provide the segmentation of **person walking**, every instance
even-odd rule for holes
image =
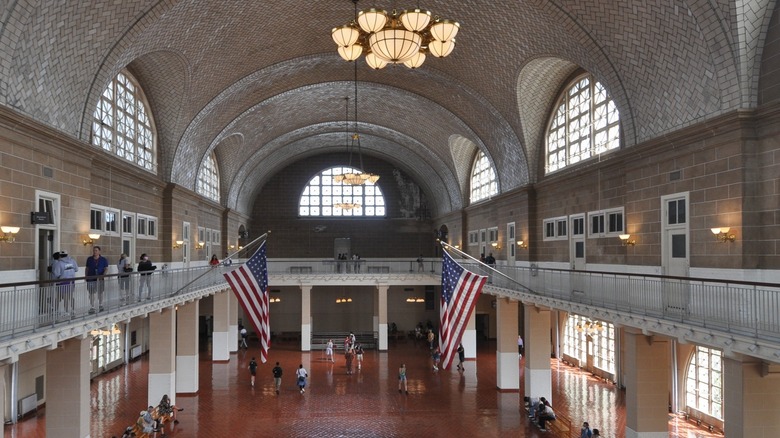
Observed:
[[[439,370],[439,364],[441,357],[441,352],[439,347],[437,346],[434,350],[432,354],[433,364],[433,371],[436,372]]]
[[[239,329],[239,333],[241,337],[239,348],[243,348],[248,350],[247,337],[248,339],[248,333],[246,329],[243,325],[240,325]]]
[[[103,276],[107,273],[109,263],[107,259],[101,255],[101,247],[96,245],[93,248],[93,256],[86,259],[85,273],[90,305],[89,313],[93,315],[96,311],[95,296],[97,294],[98,304],[97,302],[98,311],[103,311],[103,301],[105,285]]]
[[[404,363],[399,367],[398,374],[399,383],[398,388],[398,392],[402,394],[402,389],[408,395],[407,377],[406,372],[406,367]]]
[[[308,376],[308,375],[305,369],[302,364],[301,365],[300,363],[299,368],[296,372],[297,380],[297,384],[300,389],[301,394],[305,393],[306,380]]]
[[[584,422],[582,426],[580,434],[580,438],[591,438],[592,436],[593,435],[588,422]]]
[[[276,394],[280,393],[281,382],[283,371],[281,367],[280,366],[279,362],[276,362],[276,364],[272,371],[274,379]]]
[[[517,340],[518,350],[519,356],[522,357],[523,350],[524,346],[524,342],[522,336],[519,335]]]
[[[348,350],[345,353],[345,354],[347,373],[349,375],[353,374],[352,368],[353,364],[354,352],[354,348],[350,346]]]
[[[250,378],[251,386],[254,387],[255,385],[256,373],[258,364],[257,363],[255,359],[255,357],[252,357],[249,363]]]
[[[157,267],[153,265],[146,253],[143,253],[140,257],[140,261],[138,265],[138,272],[142,274],[140,274],[139,288],[138,297],[139,295],[138,302],[142,301],[142,297],[144,286],[146,286],[147,290],[147,300],[151,300],[151,279],[152,271],[156,270]]]
[[[459,362],[457,366],[457,369],[461,371],[465,371],[465,367],[464,367],[463,363],[465,360],[465,351],[463,346],[462,343],[460,343],[457,350]]]
[[[334,363],[335,361],[333,356],[333,352],[334,344],[332,339],[329,339],[326,345],[326,349],[325,354],[326,352],[326,360],[330,359],[329,360]]]
[[[361,343],[357,343],[355,349],[355,353],[357,364],[357,371],[361,371],[364,352],[364,350]]]

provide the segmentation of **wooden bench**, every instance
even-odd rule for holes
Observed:
[[[572,428],[571,421],[566,417],[557,413],[556,414],[556,419],[551,421],[546,421],[546,426],[547,430],[553,433],[557,437],[572,438]]]
[[[172,420],[172,414],[160,415],[156,407],[152,413],[152,418],[158,421],[159,429],[161,436],[165,436],[164,425]],[[145,433],[143,430],[143,420],[140,414],[138,418],[132,427],[132,430],[135,437],[142,438],[151,438],[154,434],[154,432],[150,433]]]

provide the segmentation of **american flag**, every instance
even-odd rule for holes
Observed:
[[[440,331],[439,335],[441,354],[441,369],[447,369],[451,365],[460,343],[467,323],[475,307],[477,300],[488,277],[478,275],[466,270],[455,261],[448,253],[444,251],[442,274],[442,294],[440,310]]]
[[[267,362],[267,356],[270,345],[269,304],[266,247],[264,241],[256,252],[245,264],[234,270],[223,274],[237,297],[243,309],[259,336],[261,344],[260,358],[262,363]]]

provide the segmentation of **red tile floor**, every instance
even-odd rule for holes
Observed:
[[[199,393],[192,395],[177,395],[175,404],[185,409],[179,414],[180,424],[166,426],[167,435],[174,437],[401,437],[423,436],[438,437],[463,436],[496,437],[500,436],[553,437],[552,432],[542,432],[533,425],[521,410],[521,394],[496,391],[495,342],[480,343],[477,361],[468,361],[464,373],[453,370],[433,372],[426,345],[400,341],[391,343],[388,353],[367,351],[361,371],[347,376],[343,357],[336,356],[336,363],[326,362],[321,351],[305,353],[296,350],[297,344],[275,343],[268,362],[259,366],[256,387],[250,387],[247,365],[256,348],[234,354],[229,363],[211,363],[208,350],[201,352]],[[584,372],[553,360],[553,400],[555,409],[570,418],[576,430],[583,420],[600,429],[605,437],[624,437],[625,403],[622,391]],[[91,383],[92,424],[91,438],[121,436],[125,427],[133,423],[146,404],[148,363],[146,357],[96,378]],[[45,437],[45,408],[16,425],[4,427],[4,437]],[[670,437],[720,437],[671,415],[669,425]],[[306,393],[301,395],[295,386],[295,370],[301,362],[311,375]],[[409,396],[397,392],[397,368],[402,363],[407,363]],[[271,370],[274,361],[279,361],[284,370],[281,395],[275,395]]]

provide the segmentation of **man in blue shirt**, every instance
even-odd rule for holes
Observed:
[[[101,255],[101,248],[98,246],[93,246],[93,256],[88,258],[86,262],[86,279],[90,302],[91,307],[89,313],[95,313],[95,295],[97,292],[99,311],[103,311],[104,281],[103,277],[107,272],[109,264],[107,259]]]

